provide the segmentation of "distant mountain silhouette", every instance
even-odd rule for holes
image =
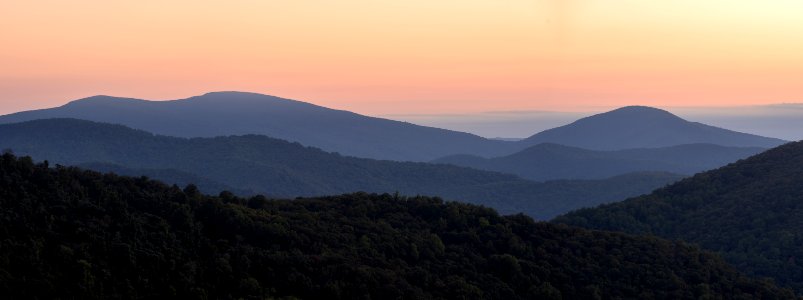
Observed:
[[[770,148],[783,144],[783,140],[732,131],[699,123],[687,121],[664,110],[641,106],[629,106],[584,118],[567,125],[547,130],[534,135],[520,142],[530,145],[534,145],[542,143],[552,143],[594,150],[616,150],[636,148],[652,148],[672,146],[687,144],[704,143],[726,146]]]
[[[803,141],[784,145],[719,169],[701,173],[647,195],[595,208],[578,210],[561,217],[555,221],[597,229],[621,231],[638,234],[651,234],[673,239],[681,239],[721,253],[724,258],[749,275],[774,278],[779,284],[792,287],[799,292],[803,292],[803,220]]]
[[[190,98],[170,101],[152,101],[104,96],[96,96],[74,101],[60,107],[16,113],[0,117],[0,123],[13,123],[30,120],[52,118],[73,118],[107,123],[120,124],[158,134],[181,137],[210,137],[231,135],[258,134],[293,141],[346,155],[369,158],[399,160],[424,161],[469,150],[476,155],[501,155],[515,151],[516,145],[510,142],[491,140],[470,134],[361,115],[346,111],[331,109],[303,102],[254,93],[232,92],[216,92]]]
[[[646,107],[628,107],[582,119],[569,125],[545,131],[520,141],[489,139],[471,134],[366,116],[346,111],[330,109],[308,103],[255,93],[233,92],[215,92],[185,99],[168,101],[153,101],[105,96],[96,96],[74,101],[60,107],[16,113],[0,117],[0,124],[51,118],[71,118],[123,125],[162,135],[181,137],[209,137],[233,135],[258,134],[295,142],[350,156],[405,161],[428,161],[455,154],[468,154],[486,157],[496,157],[510,154],[540,143],[552,143],[597,150],[661,147],[695,143],[707,143],[728,146],[753,147],[770,147],[782,144],[780,140],[739,133],[683,120],[665,111]]]
[[[214,188],[223,186],[275,196],[312,196],[360,191],[384,193],[398,192],[408,195],[431,195],[494,207],[505,213],[525,212],[537,218],[545,219],[587,205],[595,205],[645,193],[679,179],[678,175],[659,173],[636,174],[603,180],[575,181],[562,181],[538,183],[522,179],[516,176],[455,166],[407,162],[384,161],[347,157],[276,139],[254,135],[188,139],[154,135],[150,133],[121,126],[73,119],[46,119],[20,123],[0,125],[0,149],[10,148],[19,155],[30,155],[37,159],[46,159],[53,163],[85,166],[103,171],[117,171],[130,175],[135,174],[151,176],[171,183],[185,184],[189,180],[198,180],[203,190],[213,192]]]
[[[650,171],[660,171],[691,175],[695,173],[723,166],[767,149],[754,147],[730,147],[708,144],[692,144],[658,148],[648,148],[611,151],[595,151],[555,144],[543,143],[526,149],[512,155],[489,159],[470,155],[455,155],[442,158],[432,162],[449,164],[518,175],[524,178],[538,181],[558,179],[599,179],[633,172]]]

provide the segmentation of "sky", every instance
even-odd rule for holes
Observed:
[[[589,112],[636,104],[663,107],[738,107],[803,102],[803,0],[530,0],[526,1],[432,0],[382,1],[378,0],[200,1],[18,1],[0,0],[0,114],[60,105],[74,99],[101,94],[159,100],[184,98],[212,91],[239,90],[275,95],[370,115],[484,115],[496,112]]]

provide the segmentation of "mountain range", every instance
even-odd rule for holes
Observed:
[[[222,188],[248,195],[254,193],[286,197],[329,195],[359,191],[383,193],[398,192],[405,195],[436,195],[452,200],[459,200],[493,207],[505,213],[523,212],[540,219],[547,219],[570,210],[642,194],[680,179],[682,176],[660,172],[633,173],[601,180],[569,180],[539,183],[523,179],[517,176],[462,167],[423,163],[386,161],[349,157],[298,144],[263,136],[253,135],[204,138],[181,138],[156,135],[118,125],[71,119],[46,119],[12,124],[0,125],[0,149],[9,149],[19,155],[27,155],[56,164],[84,166],[102,171],[113,171],[131,175],[147,175],[170,183],[183,184],[194,182],[205,192],[216,193]]]
[[[556,222],[605,230],[620,231],[637,234],[650,234],[672,239],[681,239],[718,252],[727,260],[741,270],[752,276],[773,278],[779,284],[803,291],[803,208],[803,141],[784,145],[719,169],[701,173],[654,192],[648,195],[594,208],[582,209],[557,218]]]
[[[687,175],[720,167],[766,150],[765,148],[751,147],[729,147],[710,144],[692,144],[655,148],[630,149],[611,151],[596,151],[549,143],[543,143],[510,155],[491,159],[470,155],[454,155],[431,161],[435,163],[441,163],[512,174],[528,179],[539,181],[559,179],[599,179],[634,172],[659,171]]]
[[[190,98],[170,101],[153,101],[105,96],[96,96],[73,101],[60,107],[15,113],[0,117],[0,124],[51,118],[71,118],[118,124],[162,135],[181,137],[210,137],[232,135],[257,134],[300,143],[349,156],[406,161],[429,161],[450,155],[467,154],[488,157],[505,156],[542,143],[552,143],[594,150],[617,150],[635,148],[651,148],[700,143],[710,143],[724,146],[769,148],[785,142],[781,140],[741,133],[687,121],[662,110],[639,106],[626,107],[581,119],[573,123],[539,133],[520,141],[504,141],[484,138],[470,134],[361,115],[346,111],[330,109],[308,103],[260,94],[237,92],[216,92]]]
[[[154,101],[98,96],[74,101],[61,107],[0,116],[0,203],[0,294],[42,297],[106,298],[124,295],[140,298],[168,295],[179,298],[264,298],[269,297],[390,298],[735,298],[790,299],[803,292],[803,197],[803,142],[792,143],[689,122],[660,109],[631,106],[596,115],[516,141],[487,139],[470,134],[369,117],[292,100],[251,93],[220,92],[175,101]],[[539,219],[553,219],[552,223],[537,223],[520,212]],[[64,165],[116,173],[103,174]]]

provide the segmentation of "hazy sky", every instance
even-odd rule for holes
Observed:
[[[586,111],[631,104],[662,106],[724,106],[803,102],[803,0],[515,0],[495,1],[455,0],[223,1],[0,1],[0,113],[60,105],[69,100],[99,94],[152,99],[176,99],[219,90],[241,90],[277,95],[372,115],[405,114],[473,114],[486,111]]]

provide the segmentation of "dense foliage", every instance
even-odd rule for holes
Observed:
[[[250,190],[239,189],[189,173],[172,169],[144,169],[128,168],[113,164],[107,163],[92,162],[73,165],[85,169],[92,170],[104,173],[114,173],[118,175],[133,176],[133,177],[146,176],[154,179],[181,186],[185,186],[191,184],[197,186],[201,193],[208,194],[217,194],[222,191],[229,191],[238,195],[250,196],[258,194]]]
[[[592,209],[582,209],[555,220],[559,222],[599,229],[622,231],[631,233],[650,234],[671,238],[677,238],[696,243],[705,248],[720,252],[724,258],[749,275],[773,277],[779,284],[793,287],[798,291],[803,291],[803,141],[784,145],[766,152],[720,169],[699,174],[645,196]]]
[[[249,298],[404,299],[437,298],[466,299],[488,298],[492,299],[733,298],[791,299],[794,295],[768,283],[744,277],[713,255],[682,243],[540,223],[521,215],[502,217],[490,209],[471,205],[443,202],[436,198],[357,194],[312,199],[270,200],[260,196],[245,199],[223,192],[217,197],[202,196],[192,185],[183,189],[142,178],[123,177],[64,167],[52,168],[7,154],[0,158],[0,293],[5,298],[33,299],[68,298]]]
[[[658,171],[689,175],[723,166],[766,150],[762,148],[746,147],[728,147],[709,144],[690,144],[659,148],[632,149],[612,151],[596,151],[554,144],[539,144],[508,156],[489,158],[467,155],[453,155],[433,161],[435,163],[443,163],[517,175],[523,178],[539,181],[557,179],[600,179],[635,172]]]
[[[88,166],[103,171],[113,171],[131,175],[146,175],[172,183],[186,184],[190,178],[204,191],[213,191],[217,187],[227,186],[242,191],[249,191],[280,197],[312,196],[348,193],[358,191],[415,195],[436,195],[452,200],[457,200],[490,206],[506,213],[525,212],[536,218],[545,219],[580,207],[619,200],[632,196],[644,194],[680,178],[676,175],[657,173],[640,173],[606,180],[540,183],[525,180],[515,176],[461,167],[420,163],[385,161],[348,157],[276,139],[256,135],[187,139],[154,135],[121,126],[70,119],[51,119],[14,124],[0,125],[0,148],[11,148],[17,154],[49,159],[53,163]]]

